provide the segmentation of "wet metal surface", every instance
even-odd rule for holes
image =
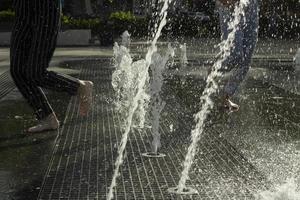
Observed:
[[[15,86],[10,76],[10,72],[8,71],[6,71],[0,75],[0,81],[1,79],[0,86],[0,99],[4,97],[15,88]]]
[[[178,195],[169,193],[168,189],[177,186],[182,168],[182,163],[190,141],[190,131],[193,125],[192,115],[200,108],[199,101],[204,82],[200,79],[187,78],[183,81],[181,76],[167,76],[163,97],[167,104],[162,116],[161,128],[162,140],[162,147],[160,151],[167,156],[159,158],[144,158],[143,153],[151,151],[152,136],[150,129],[132,131],[126,148],[125,159],[120,172],[115,193],[116,199],[229,199],[254,199],[254,195],[260,190],[264,190],[287,177],[297,175],[298,171],[291,166],[297,166],[300,159],[296,149],[300,150],[299,135],[299,111],[300,101],[299,96],[289,93],[262,80],[250,77],[242,87],[240,93],[234,100],[242,106],[240,112],[229,115],[215,109],[208,119],[204,135],[199,144],[199,150],[190,174],[189,186],[197,190],[198,194],[192,195]],[[8,199],[37,199],[105,199],[112,176],[114,165],[121,136],[120,127],[120,117],[112,105],[113,91],[110,83],[112,70],[109,59],[101,60],[95,60],[68,62],[70,67],[81,71],[80,78],[94,80],[95,86],[92,109],[87,117],[79,117],[78,112],[78,101],[74,96],[69,100],[64,94],[57,100],[52,100],[54,105],[59,105],[56,110],[61,110],[60,118],[64,122],[58,133],[43,134],[36,136],[24,136],[21,130],[34,122],[29,115],[30,111],[24,102],[8,99],[0,102],[0,112],[1,128],[6,131],[0,137],[0,159],[7,161],[0,164],[0,195]],[[53,99],[59,95],[51,94]],[[65,105],[54,101],[62,101]]]
[[[10,93],[0,99],[0,183],[0,200],[25,199],[36,199],[41,186],[45,170],[47,169],[53,146],[53,142],[56,138],[57,132],[49,132],[44,134],[30,135],[25,135],[24,130],[30,126],[36,123],[32,115],[32,112],[25,101],[17,90],[9,77],[2,74],[0,78],[0,85],[7,84],[7,87],[1,87],[1,91],[10,89]],[[69,99],[66,95],[59,95],[56,93],[47,93],[50,100],[60,119],[64,119],[64,111],[66,106]]]

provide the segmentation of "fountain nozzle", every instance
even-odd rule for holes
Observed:
[[[185,195],[195,195],[199,194],[197,190],[190,187],[185,187],[181,189],[177,187],[172,187],[174,188],[170,188],[169,187],[168,192],[172,194]]]

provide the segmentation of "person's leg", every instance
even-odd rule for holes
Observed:
[[[33,56],[30,50],[37,47],[33,46],[33,41],[41,40],[44,38],[37,38],[36,32],[32,32],[32,29],[38,25],[33,15],[37,9],[35,0],[30,0],[26,1],[15,1],[16,19],[16,23],[12,32],[11,45],[11,74],[14,81],[19,90],[34,110],[37,117],[40,121],[39,125],[28,130],[31,132],[39,132],[48,129],[56,129],[58,126],[58,121],[46,97],[36,81],[34,81],[28,72],[31,67],[28,63],[28,58]],[[66,91],[72,94],[79,94],[81,104],[80,108],[83,115],[87,112],[90,102],[88,97],[91,97],[91,84],[88,82],[78,80],[78,93],[72,90],[74,88],[62,87],[58,88],[64,88],[58,91]],[[46,55],[49,62],[53,53],[54,47],[52,46]],[[43,52],[37,52],[38,55]],[[61,82],[65,83],[65,79]],[[48,40],[48,37],[43,39]],[[39,42],[36,43],[38,47]],[[71,89],[69,91],[65,88]]]
[[[243,49],[246,64],[250,65],[251,63],[252,56],[254,52],[258,38],[259,18],[259,8],[258,1],[256,0],[250,0],[250,5],[249,5],[246,17],[246,26],[244,32],[245,36],[244,43],[244,51]]]
[[[219,21],[221,33],[221,40],[223,41],[227,39],[228,37],[229,31],[230,33],[229,27],[229,23],[232,19],[232,15],[229,9],[221,5],[219,5],[218,8],[219,17]]]
[[[232,76],[230,78],[225,87],[225,92],[229,97],[233,95],[236,91],[241,83],[245,78],[250,68],[251,60],[256,44],[257,40],[258,30],[258,6],[256,0],[252,0],[249,5],[250,6],[246,8],[245,15],[245,22],[243,29],[243,39],[242,44],[243,48],[242,53],[243,53],[243,57],[242,61],[233,72]]]
[[[58,0],[31,0],[35,2],[34,5],[35,15],[34,19],[33,36],[34,40],[32,40],[31,47],[29,50],[29,55],[28,66],[30,66],[26,71],[26,76],[36,84],[40,87],[53,90],[58,91],[66,92],[72,95],[76,95],[80,84],[78,80],[71,78],[67,78],[59,74],[52,71],[47,70],[55,49],[59,26],[60,10]]]
[[[238,24],[233,36],[232,45],[228,47],[229,49],[230,54],[224,58],[222,58],[222,66],[220,70],[220,71],[224,71],[227,72],[231,70],[237,66],[242,62],[243,54],[243,44],[242,46],[244,34],[241,28],[243,25],[244,20],[242,19]],[[219,18],[221,33],[221,37],[222,43],[219,45],[225,45],[225,41],[228,40],[229,35],[233,33],[233,28],[231,23],[233,22],[234,18],[233,14],[233,10],[223,6],[219,6]]]
[[[30,80],[26,79],[24,75],[24,71],[27,67],[26,64],[28,60],[29,54],[28,50],[30,47],[30,43],[32,39],[31,24],[32,16],[32,12],[31,7],[32,5],[30,1],[15,1],[15,6],[16,20],[15,25],[12,31],[11,43],[10,54],[11,64],[10,69],[12,77],[17,87],[21,93],[28,102],[32,108],[36,111],[37,118],[42,118],[44,117],[40,111],[43,110],[46,116],[52,112],[50,105],[44,106],[47,101],[43,103],[37,99],[43,99],[44,95],[40,89],[32,84]]]
[[[224,45],[225,42],[228,38],[230,34],[234,33],[233,38],[232,45],[229,47],[230,53],[227,57],[223,58],[222,62],[222,66],[220,70],[221,71],[227,72],[238,66],[240,66],[243,61],[243,42],[244,34],[242,29],[244,20],[242,18],[241,20],[237,25],[235,32],[232,32],[233,28],[231,24],[234,20],[233,11],[225,7],[220,7],[219,10],[220,21],[220,25],[222,36],[221,38],[223,42],[224,43],[220,45]],[[221,97],[222,99],[223,105],[227,110],[232,111],[237,111],[239,108],[239,106],[231,101],[230,99],[234,92],[232,87],[231,86],[231,80],[229,79],[221,93]]]
[[[86,115],[90,106],[91,102],[93,83],[90,81],[83,81],[70,77],[68,78],[52,71],[47,70],[55,49],[59,26],[60,16],[60,7],[59,0],[31,0],[35,2],[33,8],[35,12],[33,36],[36,39],[32,41],[31,48],[29,49],[30,57],[29,55],[28,65],[29,67],[25,74],[27,78],[31,80],[38,86],[44,88],[62,92],[66,92],[72,95],[79,95],[80,101],[80,115]]]

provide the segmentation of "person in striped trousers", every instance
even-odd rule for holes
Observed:
[[[86,115],[91,104],[93,84],[91,81],[85,81],[61,75],[52,71],[47,70],[55,49],[60,21],[60,4],[59,0],[14,0],[14,7],[16,15],[16,20],[12,32],[10,54],[10,71],[13,79],[17,87],[23,96],[28,102],[33,109],[38,120],[38,124],[28,129],[28,133],[42,132],[48,130],[56,130],[59,126],[59,122],[55,114],[44,93],[42,88],[53,90],[61,92],[66,92],[71,95],[78,95],[80,104],[79,107],[81,115]]]

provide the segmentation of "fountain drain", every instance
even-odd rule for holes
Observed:
[[[152,158],[159,158],[167,156],[166,155],[162,153],[146,152],[148,153],[143,153],[142,156]]]
[[[172,187],[174,188],[170,188],[169,187],[168,192],[172,194],[185,195],[194,195],[198,194],[198,191],[195,189],[189,187],[185,188],[181,191],[180,190],[179,192],[177,187]]]

